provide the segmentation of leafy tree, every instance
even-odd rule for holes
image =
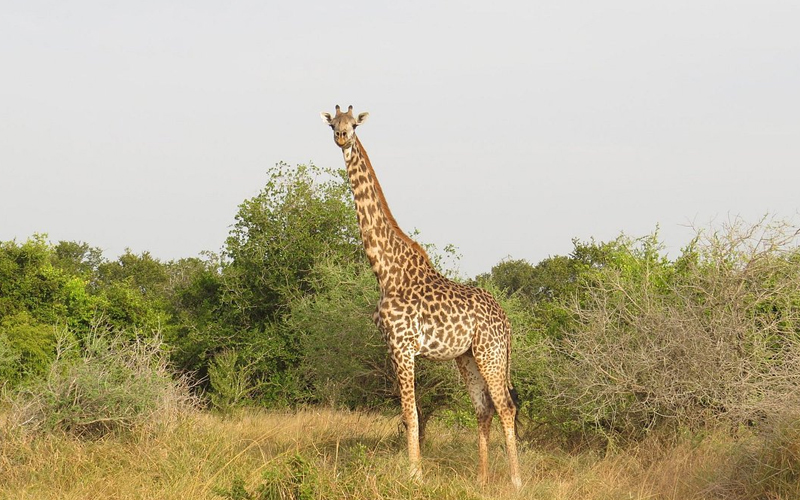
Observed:
[[[351,408],[380,406],[393,396],[393,374],[385,343],[371,318],[379,297],[379,293],[371,270],[366,262],[342,264],[327,261],[318,263],[313,272],[314,287],[319,293],[299,297],[292,302],[286,323],[291,334],[300,340],[302,356],[297,370],[307,391],[306,398],[311,402],[322,402]]]
[[[477,282],[491,282],[506,293],[518,295],[532,306],[550,300],[570,297],[577,292],[580,276],[590,269],[604,267],[615,249],[616,242],[602,243],[598,244],[592,240],[586,243],[573,238],[573,250],[569,256],[550,256],[534,265],[523,259],[506,259],[494,266],[489,273],[476,277]]]
[[[6,381],[17,384],[29,378],[43,375],[54,358],[54,331],[66,329],[80,341],[86,337],[94,325],[105,322],[122,329],[137,327],[154,329],[167,322],[168,314],[165,308],[168,277],[165,266],[145,253],[139,256],[127,252],[117,262],[104,261],[99,250],[83,243],[61,241],[55,246],[48,242],[45,235],[36,235],[24,243],[18,244],[14,241],[0,243],[0,372]]]
[[[223,349],[233,335],[233,326],[225,319],[231,316],[223,302],[223,289],[220,260],[216,254],[207,253],[203,258],[189,258],[169,263],[168,270],[170,283],[168,296],[169,304],[170,324],[165,330],[165,339],[172,348],[172,360],[176,367],[185,373],[193,373],[198,381],[207,380],[209,363],[215,352]]]
[[[62,288],[66,280],[66,275],[52,265],[50,261],[52,250],[44,235],[37,235],[19,246],[15,241],[1,243],[0,252],[0,317],[25,311],[38,320],[47,323],[53,323],[65,313],[63,305],[58,300]]]
[[[312,273],[317,261],[355,262],[364,260],[348,182],[343,171],[301,165],[293,167],[281,162],[269,171],[267,184],[256,196],[242,202],[221,256],[206,255],[206,260],[186,259],[171,264],[169,294],[172,328],[166,335],[175,348],[173,358],[182,369],[194,371],[199,378],[213,376],[214,380],[206,388],[219,393],[216,400],[223,406],[233,403],[244,386],[252,398],[265,404],[294,404],[302,390],[295,368],[302,354],[299,340],[285,325],[293,300],[318,293]],[[250,375],[246,382],[231,371],[242,370]],[[222,387],[229,395],[221,394]]]
[[[516,260],[508,259],[502,261],[494,266],[489,274],[481,275],[477,279],[484,282],[489,280],[500,289],[510,294],[519,294],[529,301],[533,303],[540,291],[541,285],[536,278],[536,268],[527,261],[522,259]]]
[[[280,162],[269,173],[269,180],[258,195],[242,203],[236,216],[236,222],[226,242],[224,254],[226,261],[224,272],[225,297],[230,303],[240,325],[251,327],[262,325],[275,320],[291,299],[298,294],[314,292],[308,277],[316,260],[326,254],[346,261],[362,258],[357,225],[348,183],[343,171],[300,165],[293,167]]]
[[[60,269],[69,275],[86,279],[91,279],[95,278],[99,267],[104,261],[101,249],[94,247],[90,247],[88,243],[69,241],[60,241],[53,249],[52,261],[54,266]]]
[[[122,283],[127,283],[143,296],[155,298],[163,294],[169,280],[167,266],[152,256],[146,251],[138,255],[128,250],[115,261],[106,261],[98,266],[98,272],[101,283],[105,284]]]
[[[31,316],[28,312],[23,310],[3,318],[0,322],[0,375],[4,381],[14,386],[25,380],[44,375],[54,358],[55,340],[54,326],[41,323]]]

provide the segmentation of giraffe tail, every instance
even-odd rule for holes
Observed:
[[[510,325],[506,319],[507,323],[507,331],[508,333],[506,337],[506,353],[507,357],[506,362],[506,385],[510,392],[516,394],[511,379],[511,352],[512,334]]]
[[[512,341],[511,328],[508,328],[509,334],[507,337],[507,347],[506,351],[507,355],[506,370],[507,370],[506,377],[506,383],[512,405],[516,408],[514,422],[515,435],[519,437],[520,415],[520,400],[518,392],[513,386],[511,379],[511,345]]]

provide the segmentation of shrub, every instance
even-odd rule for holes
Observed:
[[[20,356],[10,343],[5,332],[0,332],[0,388],[4,387],[14,375],[16,371],[16,367],[19,366],[19,360]]]
[[[250,366],[241,366],[239,353],[233,349],[217,353],[208,369],[209,382],[213,390],[210,394],[211,403],[216,409],[225,412],[241,404],[249,395],[252,390],[250,384],[251,370]]]
[[[12,315],[0,319],[0,380],[12,387],[16,386],[25,381],[42,375],[46,372],[53,358],[53,350],[55,343],[54,327],[39,322],[26,311],[22,310]]]
[[[294,301],[286,325],[299,340],[303,354],[299,368],[305,385],[314,401],[352,408],[378,405],[392,395],[393,374],[386,346],[371,318],[379,297],[375,280],[369,267],[361,262],[342,265],[331,262],[322,262],[314,268],[314,286],[320,291],[315,295],[306,295]]]
[[[61,333],[56,350],[57,354],[46,377],[18,393],[13,402],[12,419],[29,429],[47,431],[59,430],[81,437],[97,437],[110,433],[116,433],[138,428],[148,428],[168,423],[191,408],[194,402],[185,383],[172,377],[167,367],[167,358],[159,334],[146,338],[137,335],[133,340],[123,333],[94,329],[81,347],[65,333]]]
[[[554,407],[584,427],[592,427],[614,436],[635,437],[655,427],[669,423],[694,429],[713,423],[752,426],[800,408],[797,389],[800,379],[800,258],[796,245],[796,231],[788,225],[763,221],[750,227],[738,220],[719,231],[700,234],[673,263],[667,260],[655,235],[637,240],[620,237],[607,265],[585,273],[579,293],[566,308],[576,320],[565,330],[563,339],[550,343],[553,369],[549,394]]]

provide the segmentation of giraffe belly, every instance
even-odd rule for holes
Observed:
[[[466,352],[471,346],[471,338],[466,332],[458,328],[433,328],[429,326],[428,328],[422,327],[422,332],[418,338],[418,348],[417,355],[428,359],[440,361],[451,360]]]

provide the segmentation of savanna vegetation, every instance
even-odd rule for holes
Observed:
[[[417,387],[421,416],[427,427],[423,449],[426,477],[422,483],[406,482],[405,451],[394,379],[385,347],[370,318],[379,293],[361,248],[349,187],[343,171],[278,164],[257,196],[242,202],[222,251],[168,262],[131,250],[112,260],[85,242],[50,242],[45,235],[0,243],[0,498],[508,498],[511,494],[499,438],[493,441],[491,484],[475,485],[476,433],[469,401],[453,365],[420,361]],[[491,291],[507,311],[514,326],[512,378],[520,398],[519,432],[524,486],[520,498],[800,498],[800,254],[795,226],[769,218],[749,224],[739,220],[718,227],[700,228],[676,257],[667,257],[657,233],[636,238],[623,235],[610,242],[573,241],[573,252],[534,263],[507,259],[472,280],[457,276],[455,250],[426,247],[440,271]]]

